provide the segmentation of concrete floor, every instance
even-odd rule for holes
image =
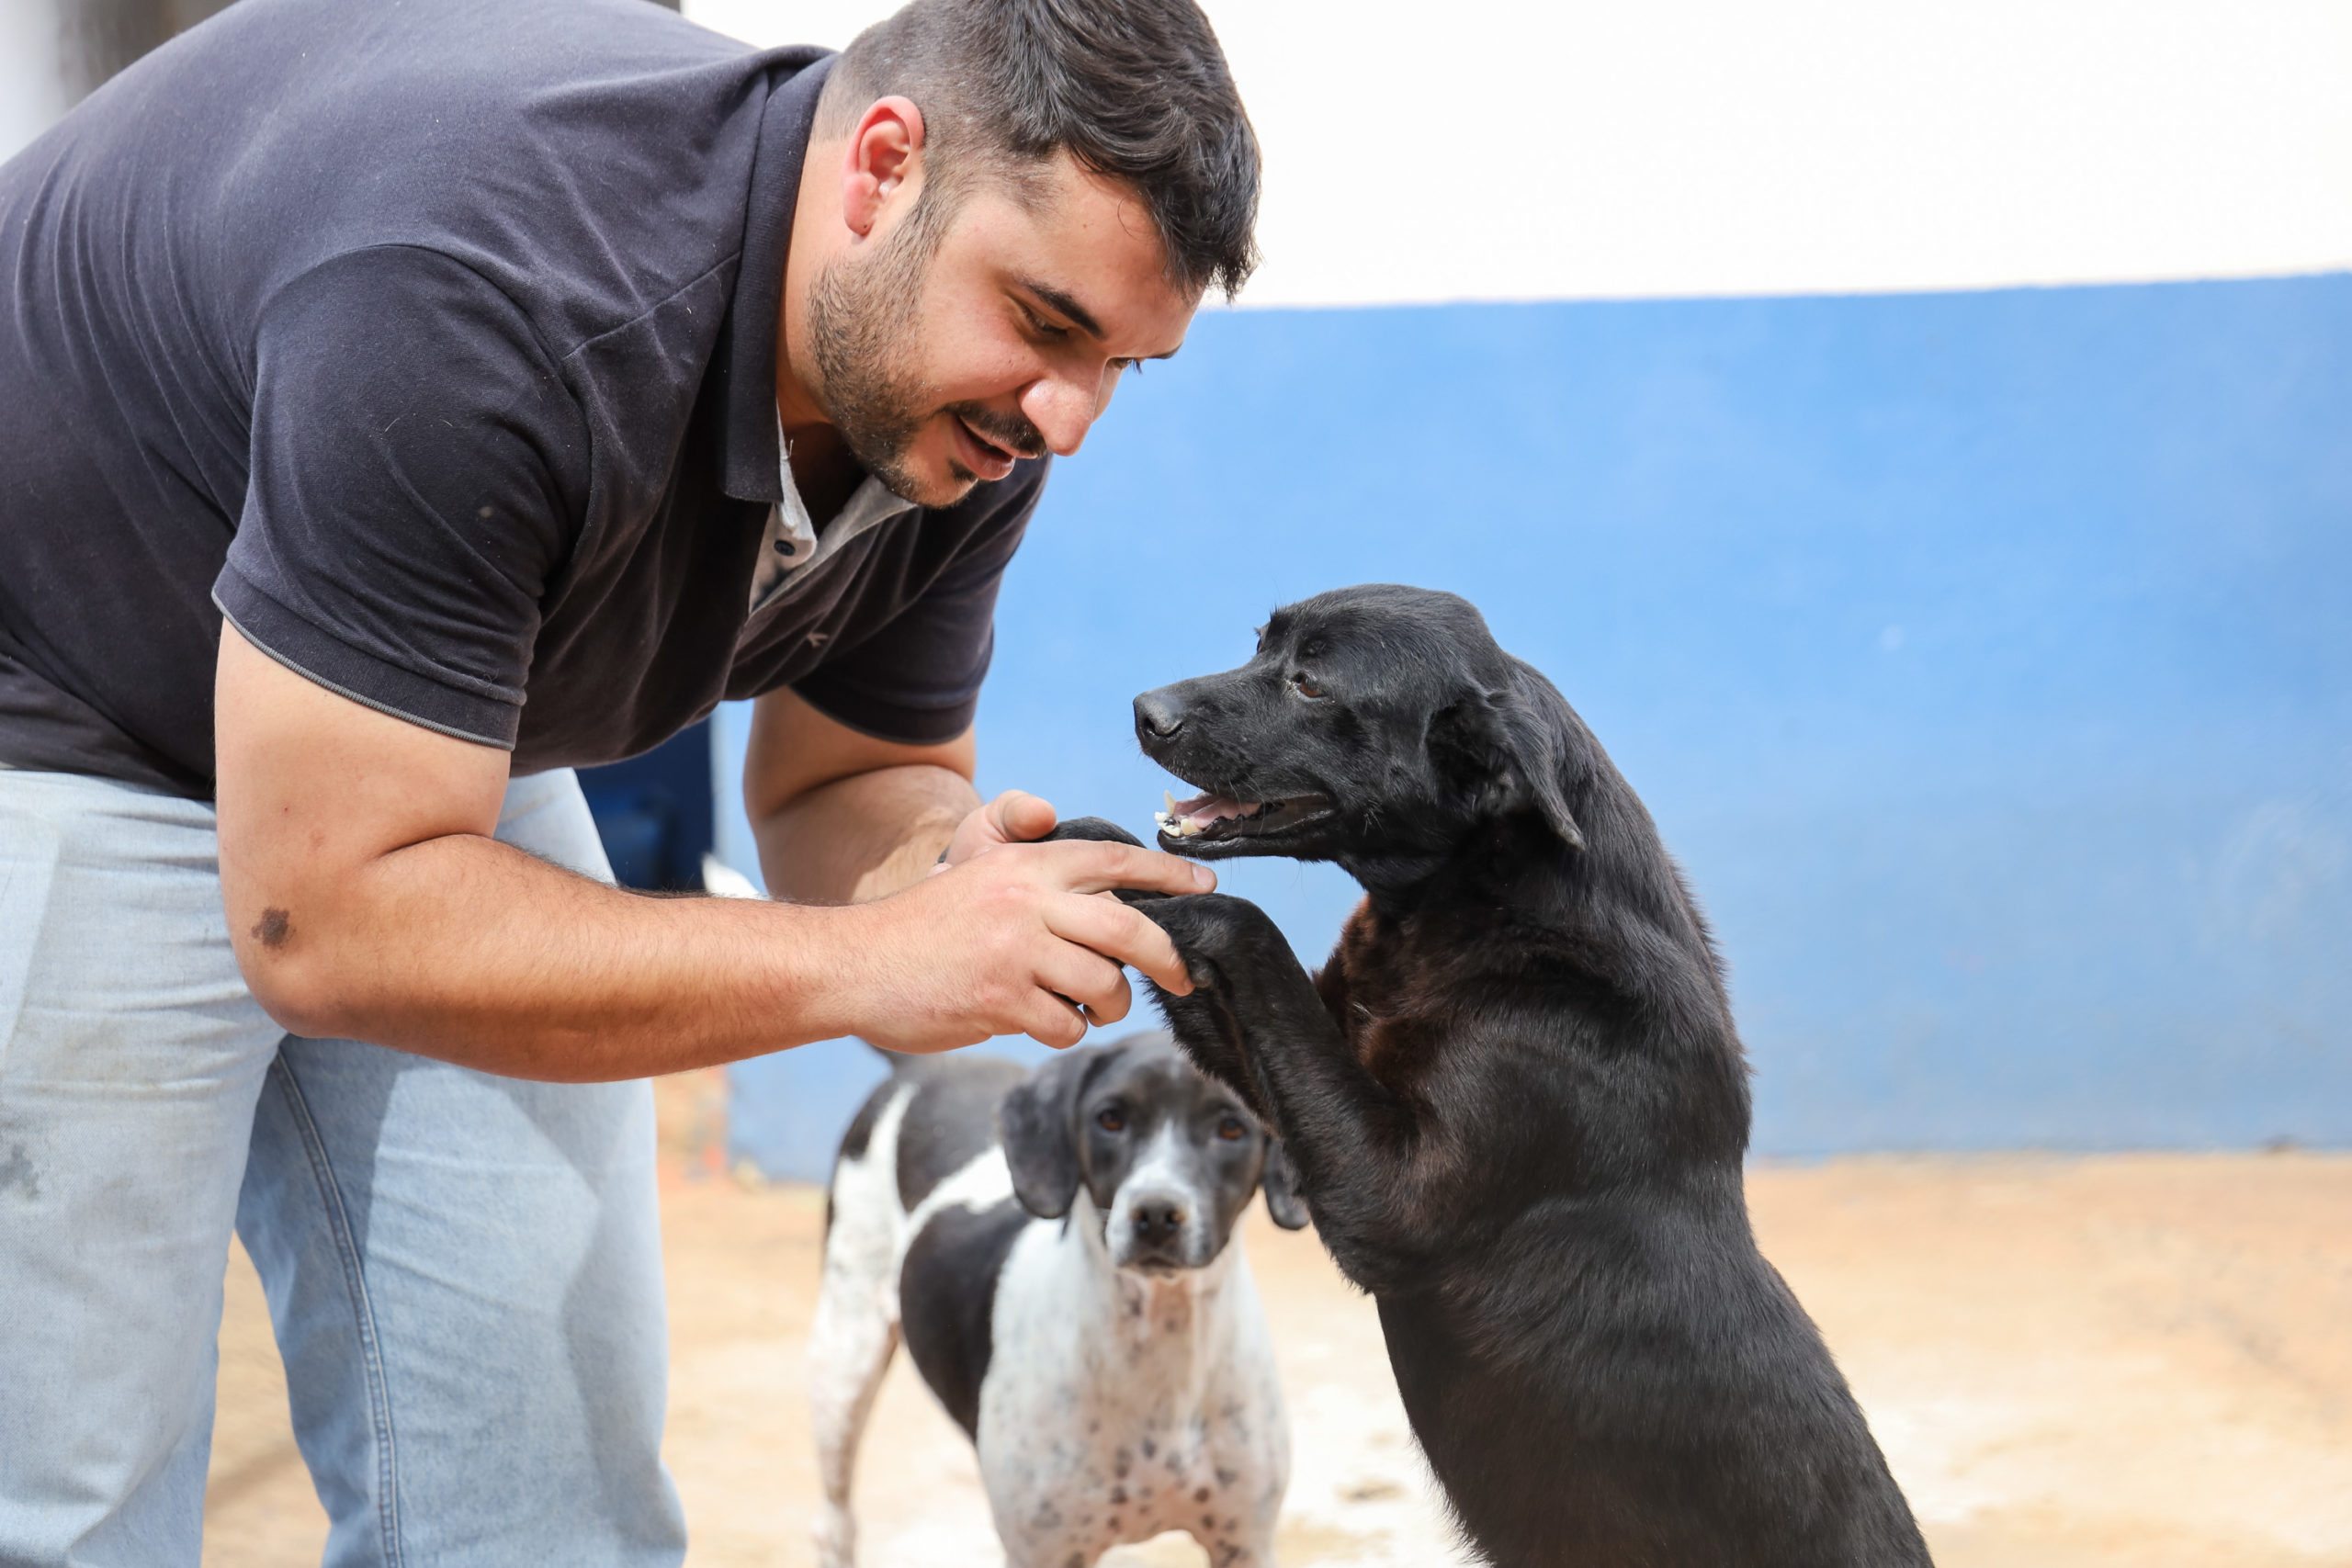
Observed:
[[[1945,1568],[2352,1568],[2352,1156],[1866,1158],[1752,1170],[1749,1190],[1762,1244],[1819,1322],[1849,1373]],[[822,1195],[802,1187],[750,1190],[716,1176],[707,1086],[696,1099],[672,1089],[668,1122],[681,1145],[664,1182],[674,1351],[669,1455],[693,1526],[696,1566],[811,1563],[805,1529],[816,1488],[799,1359],[818,1269]],[[1282,1358],[1296,1460],[1280,1550],[1287,1568],[1437,1564],[1453,1555],[1386,1375],[1374,1312],[1338,1278],[1311,1235],[1278,1233],[1254,1210],[1246,1236]],[[206,1562],[227,1568],[315,1563],[325,1529],[287,1430],[283,1393],[257,1285],[241,1254],[230,1269]],[[859,1491],[865,1568],[1000,1562],[967,1446],[900,1358],[869,1432]],[[1127,1568],[1201,1562],[1189,1540],[1172,1536],[1112,1559]]]

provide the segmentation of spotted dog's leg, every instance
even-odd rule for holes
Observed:
[[[902,1219],[895,1180],[897,1132],[910,1089],[887,1106],[861,1158],[841,1160],[834,1176],[820,1292],[808,1341],[808,1382],[823,1495],[814,1533],[820,1568],[854,1568],[855,1523],[851,1505],[854,1463],[862,1434],[900,1337],[896,1282]]]
[[[833,1287],[834,1272],[829,1269],[809,1339],[809,1389],[824,1497],[815,1532],[820,1568],[854,1568],[855,1532],[852,1498],[854,1462],[862,1434],[899,1337],[898,1325],[882,1317],[868,1291],[864,1303],[845,1302]]]
[[[1277,1568],[1272,1521],[1244,1519],[1230,1522],[1231,1528],[1197,1529],[1190,1532],[1201,1546],[1210,1568]]]
[[[1233,1473],[1236,1483],[1218,1489],[1202,1487],[1199,1498],[1203,1510],[1196,1523],[1187,1523],[1187,1531],[1201,1547],[1210,1568],[1276,1568],[1275,1532],[1287,1478],[1286,1457],[1267,1467],[1261,1459],[1259,1468],[1219,1472],[1219,1481]],[[1279,1425],[1283,1418],[1278,1401],[1272,1412],[1261,1411]]]

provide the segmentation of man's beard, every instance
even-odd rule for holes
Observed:
[[[1032,422],[1017,412],[1007,414],[970,403],[939,404],[919,365],[916,316],[944,219],[922,209],[938,198],[927,191],[909,217],[865,260],[839,257],[823,268],[811,286],[808,305],[808,341],[821,383],[819,394],[828,417],[855,460],[900,498],[922,505],[950,504],[978,478],[952,456],[947,461],[957,489],[955,497],[929,496],[908,455],[922,426],[938,412],[958,417],[994,443],[1024,457],[1043,455],[1046,442]]]

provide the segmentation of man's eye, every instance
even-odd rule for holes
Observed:
[[[1116,1133],[1123,1131],[1126,1124],[1126,1119],[1121,1108],[1114,1106],[1105,1108],[1097,1113],[1096,1123],[1106,1132]]]

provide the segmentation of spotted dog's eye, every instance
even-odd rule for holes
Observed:
[[[1238,1141],[1246,1135],[1247,1126],[1238,1117],[1228,1114],[1220,1121],[1217,1129],[1217,1137],[1227,1141]]]
[[[1095,1119],[1099,1126],[1107,1132],[1115,1133],[1123,1131],[1127,1123],[1123,1108],[1116,1106],[1109,1106],[1099,1111]]]
[[[1326,694],[1311,676],[1302,671],[1294,674],[1291,678],[1291,684],[1299,694],[1309,699],[1321,699]]]

